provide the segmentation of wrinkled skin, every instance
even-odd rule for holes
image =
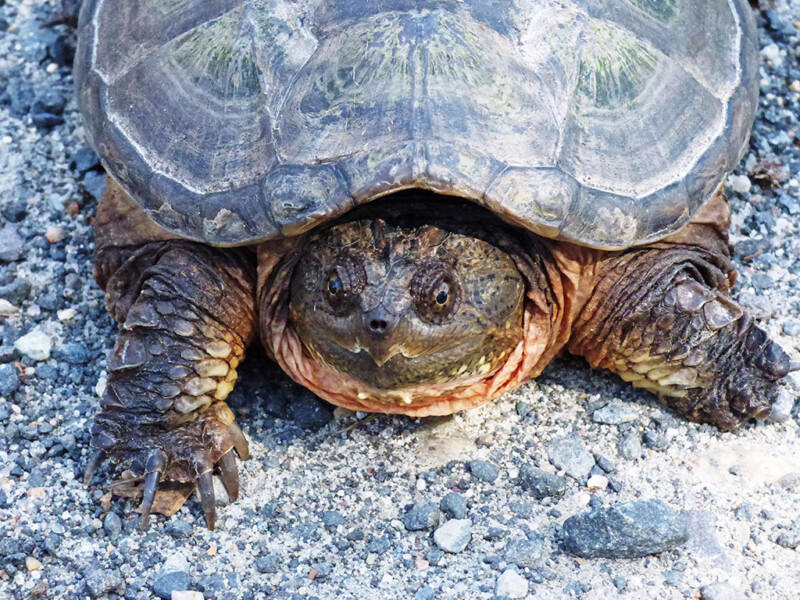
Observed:
[[[687,227],[659,243],[618,252],[602,252],[544,239],[505,224],[483,209],[423,192],[388,198],[307,235],[265,243],[254,253],[244,249],[218,249],[179,239],[156,226],[112,180],[95,219],[97,234],[95,276],[106,292],[109,312],[121,325],[121,333],[108,362],[109,380],[92,433],[96,454],[87,469],[87,481],[104,455],[142,473],[142,524],[146,526],[151,511],[173,512],[196,483],[209,528],[215,524],[212,472],[218,471],[232,499],[240,493],[235,456],[248,458],[247,443],[225,401],[236,380],[236,369],[247,347],[259,334],[267,351],[291,376],[323,397],[346,406],[365,401],[370,410],[411,414],[443,414],[491,400],[537,375],[562,348],[660,395],[662,401],[689,419],[732,429],[753,417],[769,416],[791,364],[788,357],[729,296],[735,275],[727,250],[728,206],[721,195],[711,200]],[[167,510],[159,499],[177,486],[183,492]]]
[[[428,225],[397,226],[378,219],[355,221],[330,228],[312,237],[295,269],[291,285],[290,322],[311,354],[330,366],[379,389],[400,390],[407,386],[460,380],[495,372],[521,340],[524,281],[508,254],[481,239]]]

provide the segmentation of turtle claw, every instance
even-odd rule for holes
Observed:
[[[222,456],[217,463],[219,468],[221,479],[230,500],[232,503],[238,499],[240,486],[239,481],[238,468],[236,464],[236,459],[232,449]]]
[[[200,496],[201,506],[204,512],[206,524],[209,530],[214,530],[216,520],[215,497],[213,485],[213,480],[211,471],[206,471],[198,477],[196,482],[198,491]]]
[[[239,426],[234,421],[230,425],[229,431],[234,444],[234,446],[241,460],[248,460],[250,455],[249,452],[249,444],[244,434]]]
[[[91,456],[86,466],[84,474],[84,485],[89,485],[93,476],[97,469],[105,454],[105,450],[98,449]]]
[[[152,453],[147,460],[145,474],[145,481],[143,497],[141,507],[140,527],[144,530],[149,526],[150,515],[161,476],[166,466],[167,456],[163,451],[159,450]]]

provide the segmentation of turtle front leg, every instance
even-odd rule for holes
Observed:
[[[159,483],[176,482],[191,485],[196,481],[208,528],[214,529],[215,515],[212,472],[216,465],[231,499],[238,497],[238,475],[233,449],[245,460],[248,456],[248,444],[225,401],[234,384],[238,365],[255,333],[255,271],[252,258],[237,250],[218,249],[183,241],[167,241],[144,244],[134,250],[109,248],[100,251],[95,260],[95,275],[106,292],[109,312],[121,325],[121,333],[108,359],[109,378],[92,431],[92,445],[98,450],[86,470],[87,483],[91,478],[98,458],[106,456],[145,475],[141,522],[146,528]]]
[[[602,266],[597,285],[575,324],[569,347],[570,352],[586,357],[593,367],[603,367],[617,373],[624,379],[658,394],[663,402],[690,420],[715,424],[723,430],[733,429],[751,417],[764,418],[769,416],[781,388],[779,382],[791,369],[789,358],[730,296],[730,286],[735,278],[732,265],[727,258],[695,246],[665,245],[611,254]]]

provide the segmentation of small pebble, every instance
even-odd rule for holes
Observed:
[[[566,489],[567,480],[562,476],[549,473],[528,465],[524,465],[519,472],[519,483],[523,489],[531,493],[534,498],[540,499],[562,495]]]
[[[41,570],[42,566],[41,562],[36,558],[32,556],[28,556],[25,560],[25,564],[26,568],[29,572]]]
[[[171,600],[204,600],[203,592],[187,590],[183,591],[178,590],[174,590],[172,593]]]
[[[180,571],[176,572],[170,572],[160,576],[153,582],[153,591],[157,597],[163,600],[171,600],[173,592],[178,591],[187,591],[191,581],[190,577],[187,572]]]
[[[472,533],[471,530],[472,525],[470,520],[466,519],[451,519],[434,531],[434,541],[441,550],[451,553],[458,553],[464,550],[470,542]]]
[[[469,463],[470,472],[477,479],[490,483],[495,481],[499,475],[499,468],[494,464],[490,462],[482,460],[474,460]]]
[[[591,490],[605,490],[609,484],[609,480],[605,476],[599,475],[592,475],[587,482],[587,487]]]
[[[36,361],[43,361],[50,358],[52,347],[52,343],[49,337],[41,330],[37,328],[15,341],[15,348],[22,354]]]
[[[728,182],[732,190],[736,193],[746,193],[750,192],[752,185],[751,181],[748,176],[744,175],[730,175],[728,178]]]
[[[744,600],[744,596],[733,586],[727,582],[719,582],[710,585],[704,586],[700,589],[700,592],[702,600]]]
[[[19,260],[24,255],[24,243],[16,228],[10,225],[7,225],[0,230],[0,262],[13,262]]]
[[[582,481],[586,479],[595,463],[594,457],[588,451],[581,437],[576,434],[555,439],[546,445],[547,453],[551,463],[577,480]]]
[[[49,243],[54,244],[63,241],[66,235],[63,229],[59,227],[50,226],[46,230],[45,237]]]
[[[507,563],[516,565],[521,568],[535,568],[543,565],[546,561],[549,555],[547,546],[543,537],[537,536],[533,539],[526,539],[516,540],[509,542],[505,549],[503,557]]]
[[[432,503],[423,501],[413,505],[409,511],[402,516],[402,522],[406,529],[410,531],[418,531],[432,528],[438,523],[440,515],[438,508]]]
[[[15,316],[19,314],[20,310],[10,302],[4,298],[0,298],[0,317],[6,317]]]
[[[612,425],[618,425],[635,421],[639,418],[639,412],[631,405],[620,401],[613,401],[603,407],[597,410],[592,414],[592,418],[595,422]]]
[[[529,584],[527,580],[521,575],[512,569],[508,569],[498,577],[495,590],[496,595],[513,599],[523,598],[528,595]]]
[[[467,506],[465,498],[461,494],[454,492],[450,492],[442,498],[439,504],[439,507],[446,515],[455,519],[464,519],[467,513]]]
[[[0,397],[8,398],[20,387],[20,382],[19,369],[12,364],[0,364]]]

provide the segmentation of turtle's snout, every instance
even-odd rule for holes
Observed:
[[[362,345],[378,367],[383,365],[396,354],[400,353],[400,347],[395,341],[395,332],[400,319],[397,315],[391,313],[383,307],[378,308],[365,312],[363,316],[363,324],[364,338]]]
[[[399,320],[397,316],[392,314],[382,307],[364,313],[364,328],[366,333],[373,338],[384,338],[390,335],[396,327]]]

